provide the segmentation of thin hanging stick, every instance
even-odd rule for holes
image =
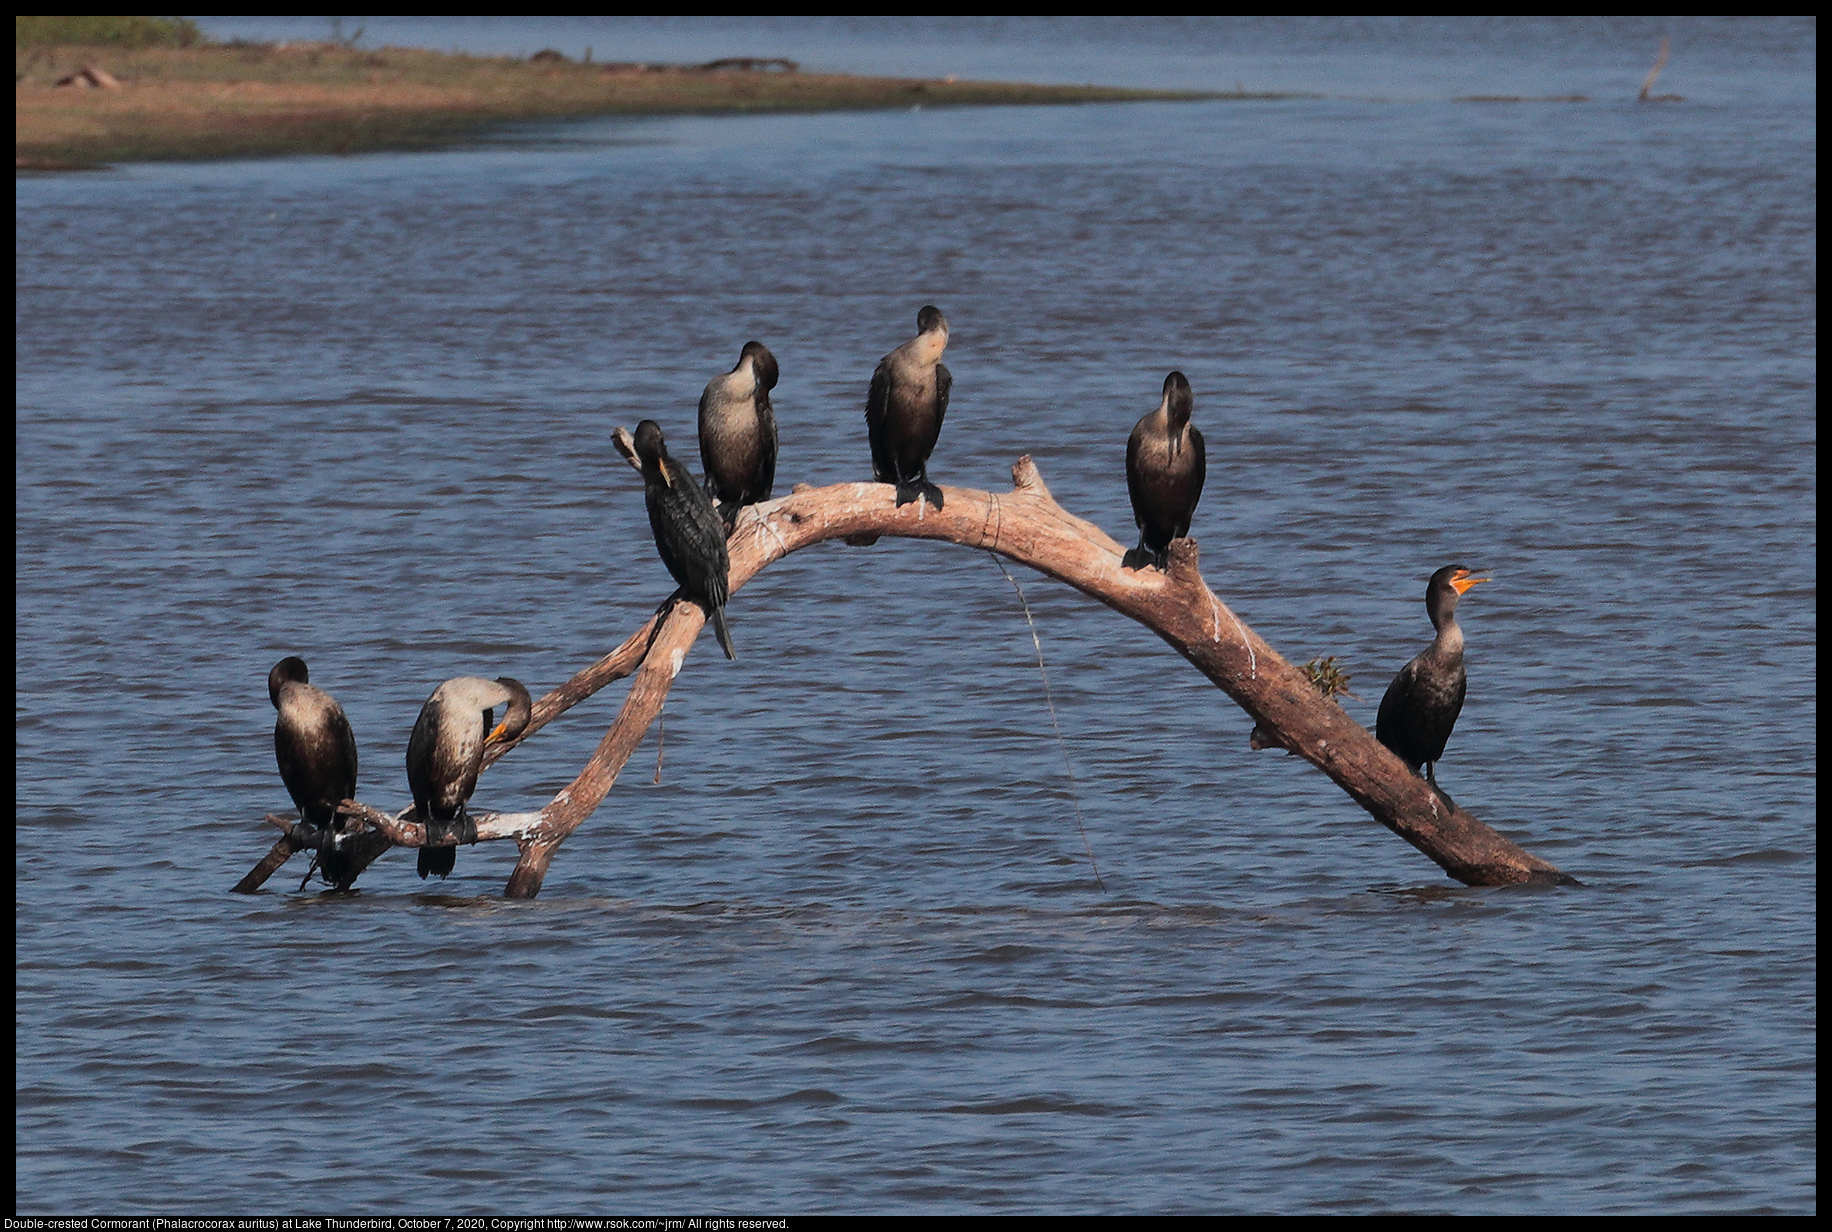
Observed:
[[[1085,830],[1078,788],[1057,714],[1040,644],[1033,617],[1020,585],[998,556],[987,553],[1016,591],[1029,626],[1045,691],[1046,700],[1063,758],[1065,769],[1071,788],[1071,799],[1075,810],[1077,825],[1096,877],[1098,887],[1105,893],[1104,882]]]
[[[653,785],[660,786],[663,755],[665,740],[665,700],[657,716],[657,730],[658,734],[657,757],[653,780]]]

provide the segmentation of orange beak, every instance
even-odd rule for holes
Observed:
[[[1450,583],[1455,591],[1460,595],[1477,584],[1491,580],[1485,577],[1469,577],[1467,572],[1452,579]]]

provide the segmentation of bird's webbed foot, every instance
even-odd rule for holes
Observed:
[[[898,508],[921,499],[931,505],[939,512],[943,507],[943,497],[940,489],[923,475],[911,480],[900,481],[896,486],[897,495],[896,504]]]
[[[1152,566],[1161,572],[1166,572],[1168,564],[1168,552],[1155,552],[1142,544],[1140,546],[1127,550],[1122,557],[1121,568],[1137,570]]]
[[[1446,805],[1452,813],[1458,812],[1459,808],[1453,798],[1435,780],[1435,767],[1433,763],[1424,763],[1424,777],[1435,793]]]
[[[329,870],[333,856],[333,832],[327,827],[319,827],[302,820],[294,830],[295,837],[300,841],[302,850],[311,851],[312,857],[300,885],[300,892],[310,883],[314,875],[321,875],[327,884],[331,884]]]

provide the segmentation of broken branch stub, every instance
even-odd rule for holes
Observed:
[[[1014,488],[1005,494],[947,487],[942,511],[922,500],[897,507],[892,485],[860,482],[807,489],[743,510],[728,544],[732,596],[771,563],[793,552],[831,539],[866,545],[881,536],[928,539],[994,552],[1058,579],[1153,630],[1221,689],[1282,745],[1317,766],[1373,816],[1466,884],[1571,883],[1575,880],[1504,838],[1466,811],[1452,811],[1432,788],[1221,604],[1200,575],[1196,542],[1187,538],[1172,541],[1167,571],[1121,569],[1124,548],[1101,528],[1071,514],[1055,501],[1028,455],[1012,466]],[[618,649],[538,701],[526,736],[614,679],[636,673],[623,709],[577,777],[537,814],[517,814],[513,824],[480,818],[479,838],[515,838],[522,852],[505,892],[512,898],[534,898],[559,846],[598,807],[660,712],[675,676],[706,620],[698,604],[671,600]],[[413,846],[424,835],[393,821],[389,839]],[[625,458],[636,464],[627,432],[618,428],[613,439]]]

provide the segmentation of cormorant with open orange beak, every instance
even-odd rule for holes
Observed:
[[[730,567],[724,527],[705,490],[689,471],[668,454],[661,429],[653,420],[640,421],[633,436],[644,479],[646,503],[653,536],[664,565],[679,584],[683,596],[700,604],[713,624],[720,645],[729,661],[736,658],[725,614]]]
[[[1429,647],[1402,668],[1388,687],[1378,709],[1376,738],[1404,761],[1416,774],[1423,765],[1425,778],[1436,788],[1435,765],[1441,758],[1467,695],[1467,678],[1464,663],[1464,635],[1454,616],[1461,594],[1489,578],[1471,577],[1471,571],[1458,564],[1438,569],[1430,579],[1426,594],[1426,608],[1437,635]]]
[[[419,821],[425,826],[428,840],[456,833],[459,842],[476,843],[476,827],[468,812],[468,801],[474,792],[487,746],[515,739],[526,729],[532,715],[529,691],[513,678],[458,677],[442,683],[422,707],[408,744],[406,767]],[[430,874],[446,878],[455,866],[456,846],[421,846],[417,869],[422,880]],[[502,723],[494,723],[494,708],[508,703]]]

